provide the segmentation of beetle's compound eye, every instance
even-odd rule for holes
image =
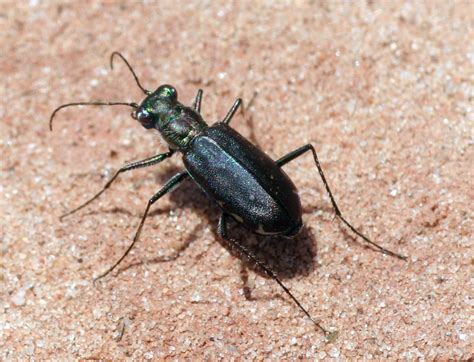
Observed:
[[[144,108],[139,108],[139,109],[133,112],[132,113],[132,118],[133,118],[140,122],[140,123],[144,128],[149,129],[154,127],[154,122],[152,117],[148,111]]]
[[[167,99],[171,101],[176,101],[177,99],[177,92],[175,88],[170,85],[162,85],[157,89],[156,93],[157,93],[159,97]]]

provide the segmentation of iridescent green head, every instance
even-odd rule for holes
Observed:
[[[139,121],[142,126],[148,129],[156,128],[172,149],[182,150],[186,148],[191,140],[198,134],[207,127],[200,114],[193,109],[182,105],[177,99],[177,92],[175,88],[169,85],[161,85],[157,90],[149,94],[132,114],[133,118]]]

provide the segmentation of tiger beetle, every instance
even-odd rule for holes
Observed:
[[[118,170],[99,192],[81,205],[62,215],[60,219],[75,213],[90,204],[106,191],[121,173],[135,169],[156,165],[178,152],[182,154],[185,169],[174,176],[155,194],[150,198],[144,212],[132,242],[120,258],[94,281],[104,277],[116,268],[129,253],[139,238],[151,206],[162,197],[173,190],[189,177],[211,198],[214,199],[222,210],[217,229],[218,235],[228,243],[230,247],[262,269],[268,277],[272,278],[296,304],[299,308],[325,335],[329,339],[334,339],[337,332],[330,332],[319,324],[309,313],[272,270],[261,261],[245,246],[227,235],[227,223],[229,218],[243,225],[254,233],[266,235],[280,235],[290,238],[295,236],[302,227],[302,207],[296,187],[281,167],[307,152],[311,152],[316,166],[330,200],[336,216],[353,232],[366,242],[385,254],[404,260],[406,257],[384,248],[372,241],[360,232],[343,217],[330,189],[313,145],[307,144],[289,153],[275,161],[228,125],[243,102],[240,98],[236,100],[222,121],[208,127],[200,114],[203,91],[199,88],[192,107],[188,107],[179,102],[176,89],[170,85],[161,85],[153,93],[143,87],[132,67],[121,53],[113,52],[110,59],[110,65],[113,70],[114,56],[122,59],[132,74],[138,87],[144,92],[145,97],[140,104],[123,102],[78,102],[65,104],[55,109],[50,118],[50,131],[55,114],[63,108],[82,105],[103,106],[125,105],[134,108],[131,117],[147,129],[156,128],[169,146],[169,151],[124,166]]]

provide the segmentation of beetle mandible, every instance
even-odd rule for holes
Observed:
[[[222,121],[208,127],[200,114],[203,91],[199,89],[191,108],[179,103],[176,89],[170,85],[161,85],[153,92],[146,90],[140,83],[132,67],[121,53],[113,52],[110,59],[111,69],[115,55],[122,59],[132,74],[139,88],[145,93],[145,97],[140,104],[123,102],[79,102],[64,104],[54,110],[50,118],[50,130],[56,113],[62,108],[81,105],[124,105],[133,108],[132,117],[147,129],[156,128],[169,146],[169,151],[126,165],[119,169],[100,191],[87,201],[70,211],[62,215],[61,219],[78,211],[97,199],[117,178],[123,172],[158,164],[178,152],[182,154],[185,169],[171,178],[148,202],[132,242],[122,256],[110,267],[94,280],[103,278],[118,266],[131,250],[139,238],[150,207],[162,197],[173,190],[186,179],[190,178],[208,195],[215,200],[222,210],[217,229],[218,233],[230,246],[259,267],[283,289],[299,308],[328,338],[332,338],[336,332],[330,332],[319,324],[309,313],[272,270],[254,256],[252,252],[238,241],[227,235],[227,220],[231,218],[257,234],[272,235],[295,236],[302,227],[302,211],[300,199],[296,187],[281,167],[307,152],[311,152],[316,166],[337,217],[353,232],[366,242],[386,254],[406,261],[406,257],[384,248],[374,242],[360,232],[343,217],[330,189],[314,148],[311,144],[307,144],[287,154],[275,161],[228,125],[243,102],[240,98],[236,100]]]

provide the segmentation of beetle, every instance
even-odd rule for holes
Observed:
[[[256,257],[251,251],[238,241],[228,236],[227,223],[230,218],[255,233],[266,235],[282,235],[289,238],[294,237],[302,227],[302,208],[296,186],[281,167],[307,152],[311,152],[316,166],[337,217],[351,230],[363,240],[385,254],[404,260],[406,257],[384,248],[371,240],[359,231],[343,217],[328,184],[313,145],[307,144],[287,154],[275,161],[228,125],[243,102],[240,98],[236,100],[222,121],[208,126],[200,114],[203,91],[199,89],[191,108],[179,103],[176,89],[170,85],[162,85],[152,92],[143,88],[132,67],[121,53],[113,52],[110,59],[110,65],[113,70],[114,56],[122,59],[132,74],[138,87],[144,92],[145,97],[140,103],[114,102],[79,102],[64,104],[54,110],[50,118],[50,131],[55,113],[66,107],[82,105],[105,106],[125,105],[133,108],[132,117],[146,129],[156,129],[169,146],[169,150],[146,159],[128,164],[119,169],[98,193],[79,206],[62,215],[60,219],[70,215],[85,207],[98,198],[122,173],[135,169],[156,165],[177,153],[181,153],[185,169],[174,176],[155,194],[149,199],[133,240],[122,256],[110,267],[94,280],[103,278],[117,267],[128,254],[138,240],[151,206],[161,198],[179,186],[184,180],[191,178],[210,198],[214,199],[222,210],[217,229],[218,235],[237,251],[259,267],[280,286],[306,316],[329,338],[333,338],[335,332],[330,332],[319,324],[309,313],[272,270]]]

